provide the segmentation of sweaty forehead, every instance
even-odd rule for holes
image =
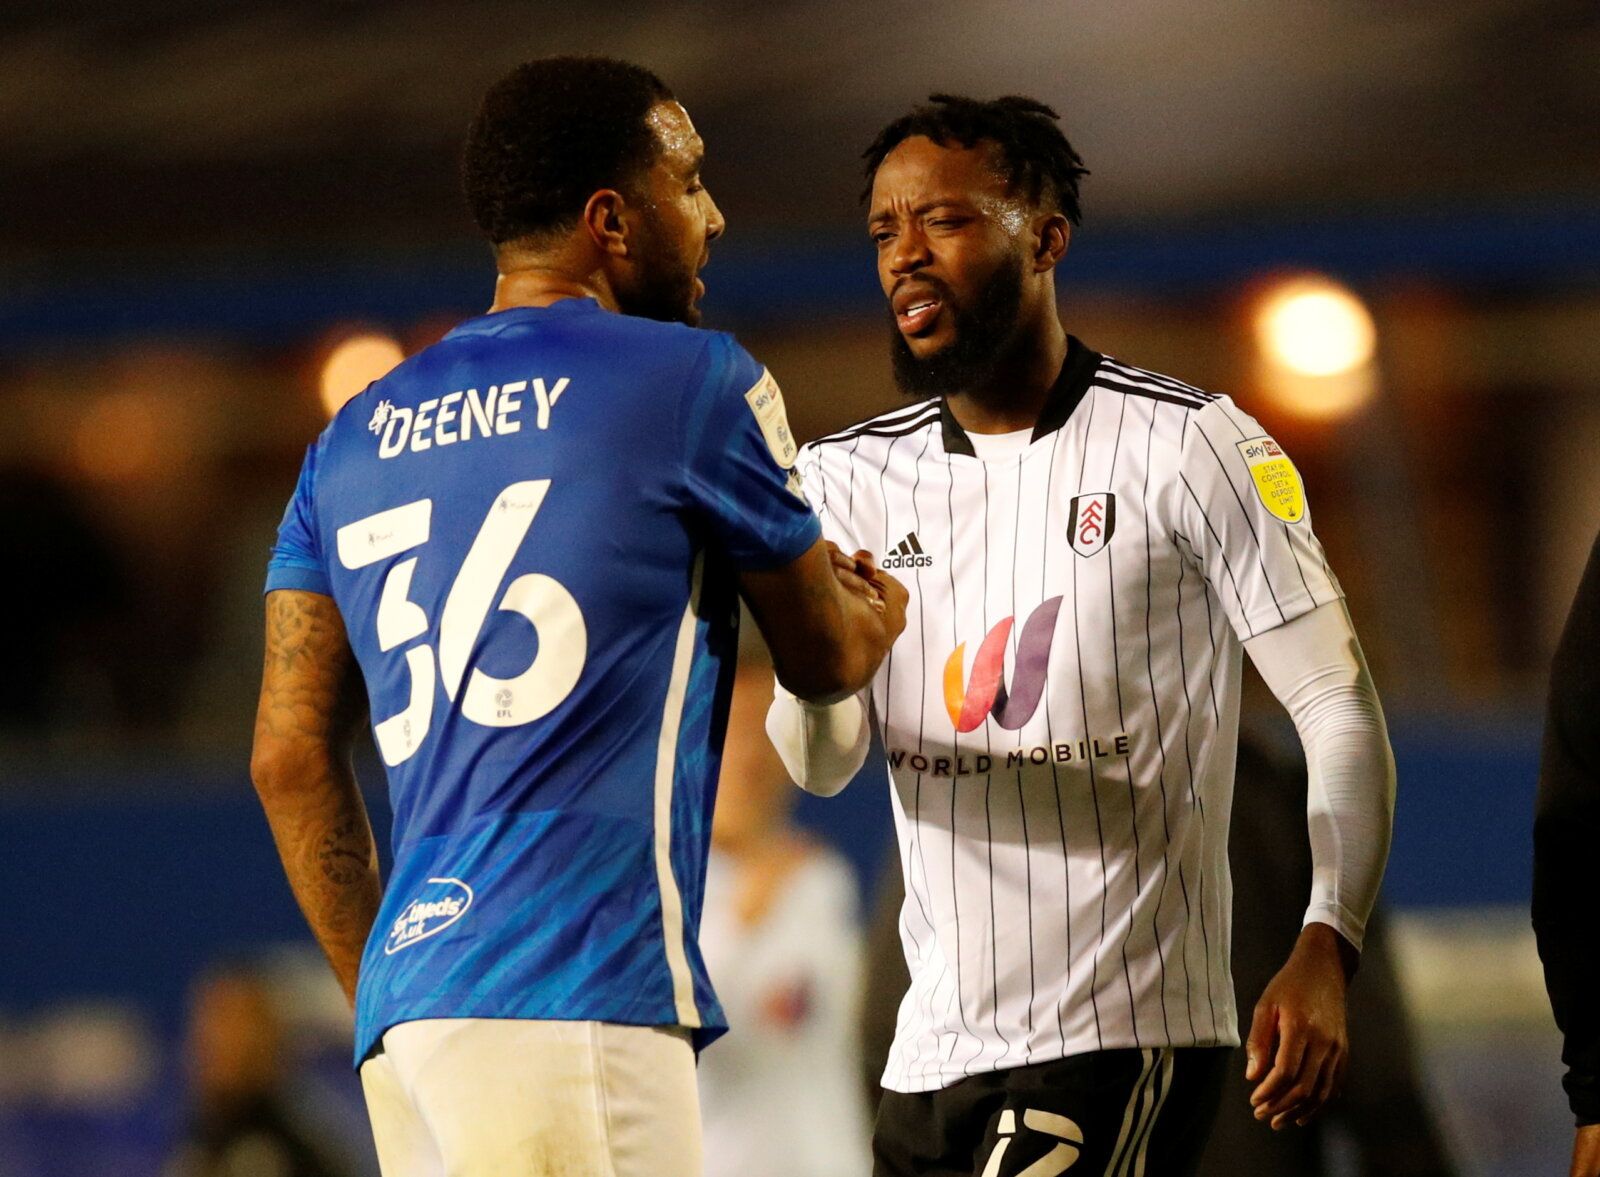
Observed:
[[[886,156],[874,176],[871,200],[871,216],[898,208],[912,208],[938,201],[956,201],[976,205],[1011,199],[1007,177],[1000,165],[998,148],[994,144],[981,142],[970,148],[954,141],[944,146],[924,136],[913,136],[901,142]]]
[[[646,116],[646,122],[655,135],[660,149],[660,159],[672,167],[685,168],[698,162],[704,154],[704,145],[687,112],[681,104],[671,99],[655,103]]]

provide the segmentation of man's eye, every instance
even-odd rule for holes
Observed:
[[[686,191],[690,194],[697,194],[705,190],[704,184],[698,181],[690,184]]]
[[[885,230],[881,230],[871,234],[872,240],[880,246],[893,239],[896,235],[891,231]]]
[[[961,227],[965,222],[962,218],[939,218],[929,222],[930,226],[934,228],[945,229],[952,229]]]

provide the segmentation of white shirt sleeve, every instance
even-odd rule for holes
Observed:
[[[775,683],[775,696],[766,718],[766,732],[792,780],[807,792],[826,797],[837,795],[862,768],[870,745],[870,726],[867,720],[866,691],[831,705],[816,705],[803,701]]]
[[[1240,639],[1245,641],[1343,595],[1313,531],[1303,484],[1291,460],[1263,428],[1225,396],[1219,396],[1185,422],[1178,478],[1171,488],[1175,537],[1190,552],[1215,593]]]
[[[1245,647],[1269,688],[1288,710],[1303,744],[1308,768],[1308,823],[1313,867],[1311,900],[1304,921],[1329,924],[1358,950],[1382,880],[1391,838],[1395,791],[1395,768],[1380,702],[1343,601],[1323,605],[1246,642]]]

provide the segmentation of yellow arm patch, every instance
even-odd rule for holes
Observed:
[[[1250,471],[1257,493],[1263,504],[1272,515],[1287,523],[1297,523],[1304,517],[1306,508],[1303,487],[1299,474],[1289,457],[1272,437],[1264,436],[1235,443]]]

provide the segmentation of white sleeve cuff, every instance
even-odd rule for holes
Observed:
[[[830,705],[807,704],[777,684],[774,699],[766,717],[766,732],[791,778],[805,791],[820,796],[834,796],[846,786],[863,765],[870,742],[864,692]]]

